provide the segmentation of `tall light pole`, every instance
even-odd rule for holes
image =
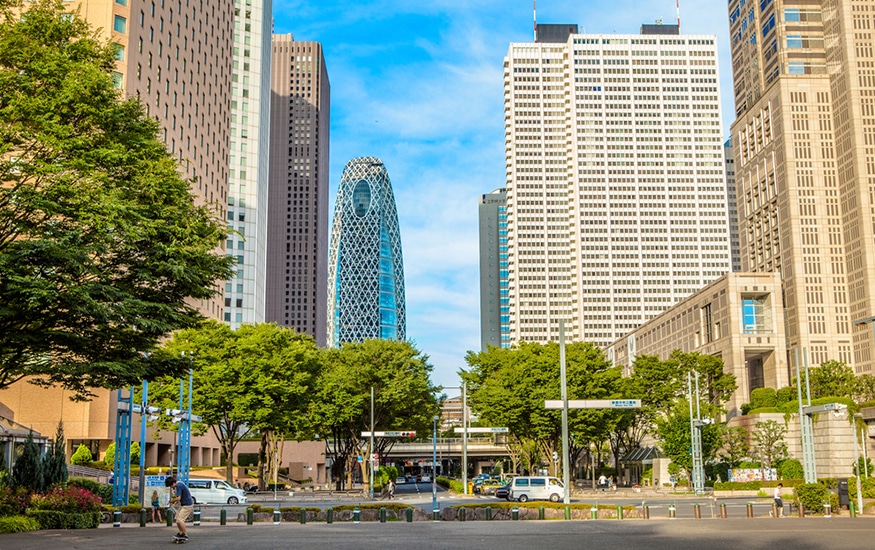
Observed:
[[[144,380],[143,382],[141,400],[141,422],[140,443],[139,466],[139,499],[142,507],[146,508],[145,473],[146,436],[146,423],[148,411],[148,381]]]
[[[462,412],[463,426],[462,457],[462,462],[463,494],[468,495],[467,470],[467,453],[468,431],[467,391],[467,382],[463,380],[463,385],[458,387],[448,386],[442,386],[440,390],[447,389],[459,389],[462,393],[462,404],[463,408]]]
[[[863,514],[863,503],[861,478],[862,474],[860,449],[857,440],[857,429],[856,422],[854,422],[853,427],[854,440],[856,465],[856,479],[857,503],[858,513]],[[854,414],[854,418],[862,418],[862,414],[858,413]]]
[[[433,470],[435,469],[437,454],[437,422],[439,417],[436,414],[433,418]],[[433,514],[437,514],[438,511],[436,493],[436,475],[432,475],[432,502]]]
[[[569,460],[569,449],[568,404],[566,376],[565,338],[564,327],[564,320],[559,320],[560,365],[560,377],[562,408],[561,424],[562,436],[562,462],[564,491],[563,500],[565,504],[570,504],[570,483]]]
[[[369,482],[369,495],[372,500],[374,497],[374,423],[374,389],[372,385],[371,389],[370,412],[370,437],[368,463],[370,465]]]

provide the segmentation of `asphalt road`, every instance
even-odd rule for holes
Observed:
[[[558,549],[602,548],[691,550],[706,548],[710,550],[774,550],[778,548],[792,548],[796,550],[857,550],[872,547],[872,536],[875,520],[871,518],[788,518],[784,520],[765,519],[683,520],[568,521],[432,522],[353,523],[265,524],[250,526],[236,524],[223,527],[212,524],[190,529],[189,550],[244,547],[249,549],[296,548],[329,548],[333,550],[394,549],[498,549],[502,550],[543,548]],[[67,531],[42,531],[27,533],[0,535],[0,548],[20,550],[103,550],[123,548],[155,548],[162,544],[172,544],[171,536],[176,529],[159,526],[115,528],[106,526],[99,529]]]

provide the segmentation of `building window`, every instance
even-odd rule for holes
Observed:
[[[119,44],[115,44],[115,59],[119,61],[124,61],[125,57],[125,48],[123,45]]]
[[[114,18],[113,27],[114,31],[121,33],[126,33],[126,20],[123,16],[115,15]]]
[[[771,326],[771,319],[770,312],[768,308],[768,295],[754,296],[742,296],[742,321],[744,334],[754,334],[770,332]]]
[[[703,343],[709,343],[713,341],[712,322],[713,322],[711,304],[707,304],[700,310],[702,327],[701,328],[704,339]]]
[[[115,3],[123,6],[127,6],[128,5],[128,1],[126,0],[115,0]]]

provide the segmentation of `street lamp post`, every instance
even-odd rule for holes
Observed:
[[[437,454],[437,422],[439,417],[436,414],[433,418],[433,470],[435,469]],[[438,510],[436,492],[436,472],[433,471],[432,479],[432,505],[433,513],[436,514]]]
[[[853,426],[855,453],[855,458],[857,463],[856,472],[856,479],[857,501],[858,513],[863,514],[863,505],[862,490],[861,477],[862,473],[861,469],[861,455],[857,440],[857,436],[856,421]],[[862,418],[862,414],[856,413],[853,418]]]

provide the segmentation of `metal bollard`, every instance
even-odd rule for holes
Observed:
[[[648,520],[650,519],[649,505],[644,505],[642,506],[643,514],[643,519]]]
[[[622,520],[623,518],[623,510],[622,505],[618,505],[617,508],[617,518],[618,520]]]
[[[140,510],[139,515],[140,527],[144,527],[146,526],[147,518],[147,511],[145,508]]]
[[[246,511],[246,521],[247,525],[252,525],[254,520],[254,511],[250,506]]]
[[[434,509],[433,510],[433,522],[439,522],[440,520],[440,510],[436,508]]]
[[[281,521],[281,513],[279,509],[275,509],[273,513],[273,524],[275,525],[279,525]]]
[[[302,507],[300,511],[300,524],[303,524],[302,525],[307,523],[307,513],[306,509]]]
[[[406,521],[410,524],[413,520],[413,509],[414,508],[410,507],[406,509]]]
[[[459,521],[461,522],[465,522],[466,520],[467,512],[466,508],[463,505],[459,510]]]
[[[193,525],[196,526],[200,526],[201,522],[201,511],[199,507],[194,508],[193,517]]]
[[[824,503],[824,517],[829,518],[831,518],[831,505],[828,503]]]
[[[225,508],[220,509],[220,525],[224,527],[227,523],[227,512]]]
[[[597,520],[598,518],[598,509],[596,505],[593,505],[590,510],[591,514],[591,519],[593,520]]]
[[[569,505],[566,505],[564,508],[565,514],[565,518],[566,520],[570,520],[571,518],[571,510]]]
[[[701,519],[701,513],[700,504],[696,503],[693,504],[694,510],[694,518],[697,519]]]
[[[486,513],[486,519],[487,521],[491,521],[492,519],[492,511],[491,506],[488,506],[487,505],[485,515]]]
[[[748,502],[746,506],[747,512],[747,518],[752,518],[754,517],[753,510],[753,504],[752,502]]]
[[[166,511],[166,525],[167,527],[171,527],[173,525],[174,521],[175,513],[173,508],[172,507],[168,507]]]
[[[121,512],[119,509],[115,509],[113,513],[113,527],[120,527],[120,524]]]
[[[326,511],[326,522],[329,524],[333,524],[334,511],[332,507],[328,507]]]
[[[721,518],[723,519],[727,519],[727,508],[725,503],[721,503],[720,506],[720,510]]]
[[[516,521],[517,520],[519,520],[519,508],[517,507],[513,507],[512,510],[512,519]]]
[[[360,523],[360,509],[356,506],[353,511],[353,523],[357,524]]]
[[[668,509],[669,513],[669,518],[672,519],[676,519],[676,509],[674,504],[670,504]]]
[[[798,515],[801,519],[805,517],[805,509],[804,504],[800,502],[798,508]]]
[[[851,518],[855,518],[857,514],[856,513],[856,505],[855,503],[852,499],[849,503],[849,514]]]
[[[380,523],[386,523],[386,508],[381,506],[379,514]]]
[[[773,518],[778,518],[778,508],[776,503],[772,503],[771,508],[770,516],[775,517]]]
[[[544,520],[545,518],[545,510],[544,506],[540,506],[539,508],[539,512],[538,519],[540,520]]]

